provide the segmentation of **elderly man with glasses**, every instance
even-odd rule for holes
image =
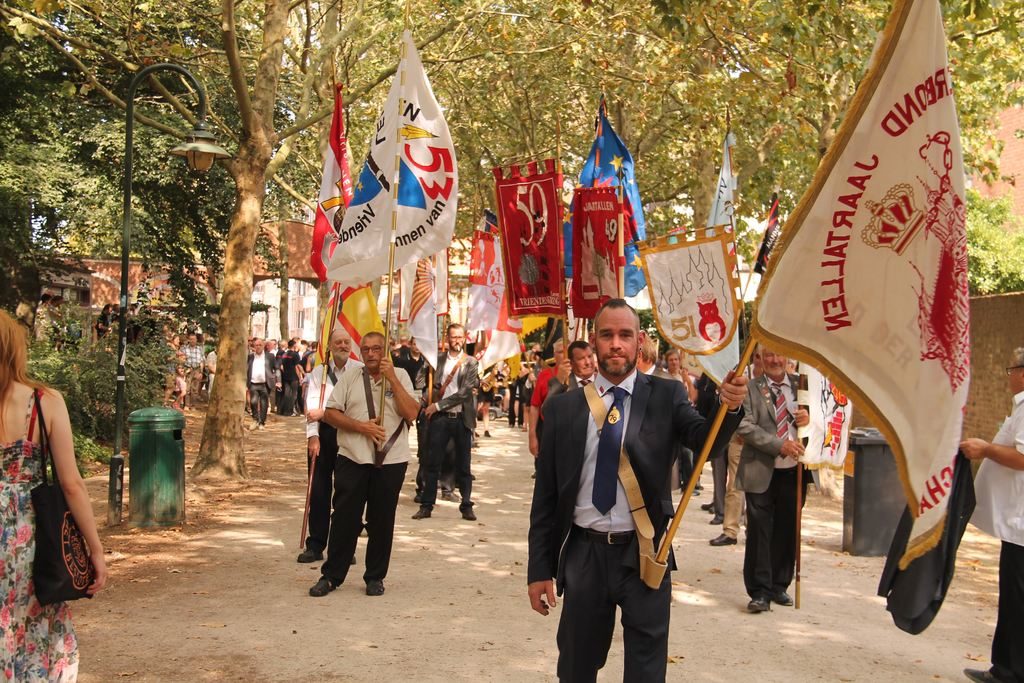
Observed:
[[[1022,639],[1024,632],[1024,346],[1013,351],[1009,367],[1005,369],[1013,402],[1012,411],[991,443],[977,438],[966,439],[959,447],[968,459],[982,461],[975,479],[977,504],[971,521],[980,529],[1001,540],[998,613],[991,654],[992,667],[988,670],[964,670],[965,675],[973,681],[1007,683],[1024,682],[1024,649]]]

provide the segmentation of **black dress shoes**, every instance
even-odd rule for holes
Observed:
[[[297,556],[297,563],[312,563],[323,559],[323,552],[315,552],[307,548]]]
[[[1002,679],[999,678],[987,670],[964,669],[963,674],[970,680],[979,683],[1003,683]]]
[[[700,505],[700,509],[707,512],[711,512],[714,505],[713,501],[708,503]]]
[[[720,525],[724,523],[724,518],[720,515],[715,515],[709,523],[711,525]]]
[[[793,599],[784,591],[778,591],[771,596],[771,601],[781,606],[789,607],[794,605]]]
[[[313,597],[321,597],[325,596],[336,589],[336,586],[330,582],[330,580],[325,577],[321,577],[315,585],[309,589],[309,595]]]
[[[709,545],[717,547],[731,545],[737,545],[737,539],[729,536],[723,533],[717,537],[709,541]]]
[[[367,596],[380,596],[386,591],[382,580],[371,580],[366,583],[366,588],[365,592]]]
[[[477,517],[471,508],[466,508],[461,511],[462,519],[469,521],[476,521]]]
[[[759,613],[767,611],[770,611],[770,602],[765,598],[760,597],[752,599],[748,604],[747,607],[748,612],[753,613]]]
[[[425,505],[421,505],[419,509],[412,517],[412,519],[417,520],[428,518],[432,517],[432,508]]]

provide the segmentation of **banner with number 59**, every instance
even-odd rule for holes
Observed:
[[[496,182],[499,228],[504,245],[502,252],[504,260],[509,316],[514,317],[537,314],[560,317],[566,312],[561,278],[563,254],[561,227],[563,220],[563,208],[561,198],[562,177],[559,165],[552,158],[544,161],[493,169]]]

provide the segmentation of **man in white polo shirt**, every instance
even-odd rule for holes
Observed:
[[[337,382],[346,373],[356,371],[363,367],[363,363],[350,357],[352,339],[344,328],[339,325],[332,331],[329,343],[330,355],[327,364],[320,364],[308,374],[309,381],[306,402],[307,470],[313,481],[309,488],[308,533],[304,548],[296,560],[300,563],[310,563],[321,560],[327,546],[331,512],[331,502],[338,449],[337,431],[334,427],[322,421],[327,403]]]
[[[1013,396],[1013,406],[1011,414],[991,443],[975,438],[966,439],[959,447],[968,459],[982,461],[975,479],[976,507],[971,520],[978,528],[1002,541],[999,568],[999,596],[997,621],[993,638],[990,670],[964,670],[965,675],[973,681],[1003,683],[1019,683],[1024,681],[1024,346],[1014,351],[1006,371],[1010,391]]]
[[[378,596],[384,592],[383,582],[389,567],[397,502],[409,459],[407,428],[420,410],[407,372],[396,372],[385,346],[384,335],[372,331],[362,337],[360,349],[365,367],[360,371],[347,372],[340,377],[327,403],[323,420],[337,429],[338,451],[334,480],[335,488],[326,562],[321,566],[322,577],[308,592],[313,597],[326,596],[345,580],[362,526],[364,510],[367,530],[366,569],[363,576],[367,595]],[[386,381],[387,385],[381,407],[381,385]],[[384,421],[380,425],[376,418],[382,414]]]

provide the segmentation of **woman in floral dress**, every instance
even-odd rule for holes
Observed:
[[[26,371],[27,340],[23,331],[6,312],[0,311],[0,442],[3,478],[0,482],[0,514],[2,521],[0,540],[0,629],[4,643],[0,651],[0,681],[74,681],[77,677],[79,657],[76,638],[67,604],[60,603],[43,607],[37,601],[32,580],[32,566],[35,550],[35,523],[30,494],[32,488],[41,483],[44,454],[39,442],[39,422],[33,395],[38,392],[58,476],[70,509],[89,546],[96,579],[87,591],[93,595],[105,585],[107,573],[103,552],[87,491],[76,466],[69,418],[62,396],[56,391],[41,388],[29,381]]]

